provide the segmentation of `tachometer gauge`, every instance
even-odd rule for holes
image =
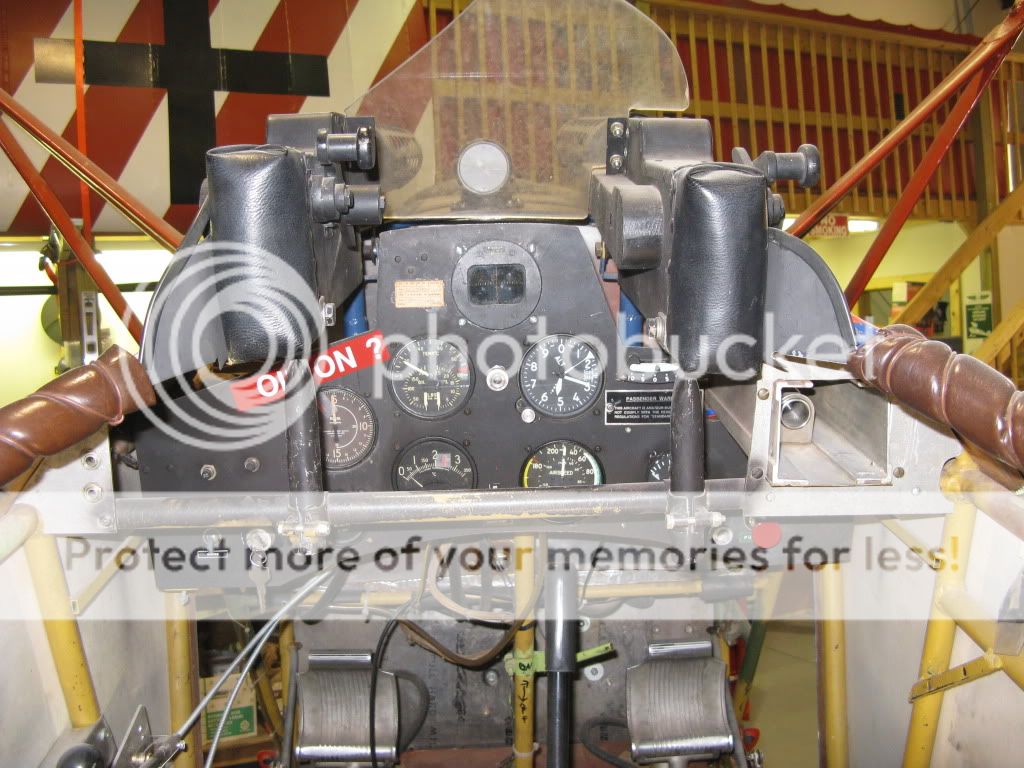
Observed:
[[[353,466],[366,458],[373,448],[377,432],[376,418],[370,405],[363,397],[348,389],[338,388],[325,388],[318,391],[317,398],[320,414],[321,437],[324,467],[330,470],[340,470]]]
[[[533,346],[524,357],[520,373],[520,384],[524,397],[538,411],[551,417],[568,417],[578,415],[594,405],[600,394],[603,377],[601,362],[597,353],[590,344],[574,336],[560,334],[546,337]]]
[[[476,472],[471,458],[458,444],[443,438],[425,438],[410,445],[401,453],[395,463],[393,471],[393,485],[396,490],[457,490],[474,488],[476,483]]]
[[[528,458],[522,470],[521,483],[523,487],[532,488],[600,485],[603,481],[603,471],[599,462],[592,452],[581,444],[567,440],[556,440],[542,446]]]
[[[648,481],[663,481],[669,479],[671,467],[671,456],[670,452],[658,451],[651,454],[648,465],[647,474]]]
[[[394,355],[391,366],[391,387],[396,400],[406,411],[419,418],[437,418],[449,415],[460,409],[470,397],[473,384],[473,373],[468,356],[454,344],[436,339],[417,339],[407,344]]]

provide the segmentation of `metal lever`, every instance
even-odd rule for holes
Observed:
[[[796,152],[782,153],[767,151],[760,154],[756,160],[752,160],[748,151],[740,146],[732,150],[732,159],[734,163],[752,166],[763,172],[769,185],[782,181],[794,181],[802,188],[817,186],[820,180],[821,164],[819,149],[812,144],[802,144]]]

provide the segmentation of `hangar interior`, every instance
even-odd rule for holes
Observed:
[[[823,766],[1013,766],[1024,752],[1024,291],[1024,0],[43,0],[0,3],[0,320],[7,371],[0,384],[0,634],[7,661],[0,692],[0,764],[52,768],[383,766]]]

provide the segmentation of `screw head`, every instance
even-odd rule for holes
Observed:
[[[493,669],[488,669],[490,670],[485,671],[483,677],[485,684],[492,687],[497,685],[499,679],[499,675],[497,671]]]
[[[733,531],[729,528],[724,526],[715,529],[711,533],[711,539],[714,544],[718,546],[726,546],[732,542],[734,537]]]
[[[605,671],[602,663],[596,663],[595,664],[589,665],[584,668],[585,677],[592,682],[597,682],[603,679]]]
[[[615,171],[621,171],[624,166],[624,158],[620,155],[615,154],[611,156],[608,161],[610,168]]]
[[[101,462],[99,456],[94,452],[90,451],[83,454],[81,458],[81,462],[84,467],[91,470],[99,467]]]
[[[200,476],[203,480],[211,481],[216,478],[217,472],[216,467],[211,464],[204,464],[200,469]]]
[[[624,136],[626,131],[625,126],[622,122],[618,121],[614,121],[610,126],[609,130],[611,135],[615,138],[621,138]]]
[[[258,472],[261,467],[261,463],[258,457],[247,457],[244,461],[244,468],[247,472],[254,473]]]
[[[527,407],[522,410],[521,415],[522,421],[527,424],[533,423],[536,419],[537,415],[534,409]]]
[[[96,503],[100,501],[103,495],[103,489],[96,483],[88,483],[82,488],[83,495],[88,503]]]

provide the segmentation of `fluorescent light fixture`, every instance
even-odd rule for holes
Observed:
[[[848,230],[851,234],[864,233],[872,233],[878,231],[880,227],[880,221],[872,219],[858,219],[850,218],[848,221]]]

